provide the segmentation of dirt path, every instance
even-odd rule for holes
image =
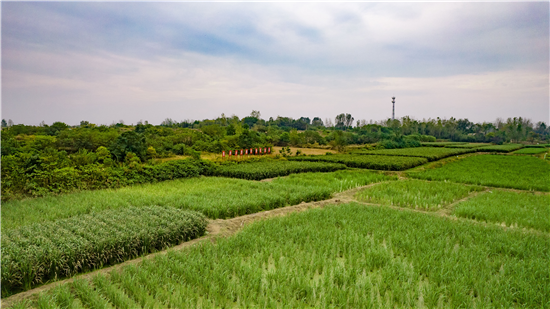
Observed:
[[[7,308],[24,299],[35,299],[40,292],[46,291],[51,289],[58,285],[72,282],[76,279],[89,279],[96,275],[101,273],[106,274],[112,271],[116,271],[121,270],[124,266],[139,264],[144,260],[153,258],[156,256],[165,254],[169,251],[176,251],[184,249],[205,241],[210,241],[215,242],[217,237],[228,237],[236,233],[246,225],[256,221],[285,215],[303,211],[314,208],[322,208],[328,205],[335,205],[353,202],[372,207],[388,207],[398,210],[423,213],[443,217],[447,217],[457,220],[472,222],[484,225],[500,226],[505,229],[520,229],[522,228],[507,227],[494,223],[479,222],[474,220],[451,216],[451,212],[455,205],[487,191],[495,189],[504,190],[508,189],[487,187],[484,191],[473,192],[466,197],[449,204],[437,211],[429,211],[357,201],[354,196],[360,190],[391,181],[384,181],[363,186],[337,193],[330,199],[289,206],[228,219],[224,219],[210,220],[207,227],[207,234],[204,236],[161,251],[105,268],[74,276],[70,278],[43,285],[30,290],[13,295],[1,300],[1,308]],[[541,233],[542,232],[527,230],[529,232]],[[547,193],[536,192],[540,194],[549,194]]]

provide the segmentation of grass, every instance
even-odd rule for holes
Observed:
[[[523,148],[519,150],[512,152],[515,154],[538,154],[548,152],[548,149],[544,148]]]
[[[118,209],[131,206],[139,207],[152,205],[167,206],[198,211],[210,218],[228,218],[280,207],[329,198],[333,193],[368,184],[396,178],[362,170],[347,170],[328,173],[312,173],[296,174],[266,182],[258,182],[238,179],[215,177],[203,177],[192,179],[181,179],[152,184],[147,184],[108,190],[86,191],[77,193],[39,198],[4,202],[1,209],[2,231],[39,222],[51,221],[74,216],[98,212],[108,209]]]
[[[468,143],[466,142],[421,142],[421,145],[425,147],[444,147],[456,145],[464,145]]]
[[[345,165],[336,163],[318,162],[306,162],[288,161],[265,161],[236,164],[224,164],[217,168],[215,172],[215,176],[238,178],[252,180],[259,180],[263,179],[289,175],[294,173],[317,172],[332,172],[337,170],[346,169]]]
[[[437,210],[444,206],[469,195],[471,192],[483,190],[483,187],[475,186],[468,186],[460,184],[445,182],[429,182],[418,180],[406,180],[388,183],[382,183],[360,191],[356,196],[358,200],[373,203],[403,207],[428,210]]]
[[[291,157],[289,160],[296,161],[325,162],[341,163],[349,167],[361,168],[379,170],[399,171],[404,170],[427,163],[429,161],[424,158],[390,157],[386,156],[368,156],[344,154],[339,154],[338,155],[308,156]]]
[[[303,212],[261,221],[251,225],[232,237],[218,239],[216,244],[205,242],[182,251],[173,252],[110,273],[108,277],[95,277],[89,283],[78,280],[43,295],[31,305],[47,302],[60,308],[71,302],[89,307],[104,307],[108,305],[119,307],[224,308],[265,307],[300,308],[392,308],[443,307],[448,308],[547,307],[550,302],[550,290],[549,245],[547,236],[522,233],[516,230],[505,230],[496,226],[483,226],[469,222],[452,220],[427,214],[396,210],[385,207],[368,207],[356,204],[348,204]]]
[[[367,155],[374,155],[393,156],[416,157],[426,158],[430,161],[435,161],[447,157],[467,153],[473,152],[476,150],[470,149],[444,148],[439,147],[420,147],[416,148],[390,149],[375,150],[371,151],[359,152],[356,154]]]
[[[510,152],[523,148],[523,144],[505,144],[503,145],[495,145],[483,147],[476,148],[476,151],[481,152],[503,152],[505,153]]]
[[[492,144],[488,143],[468,143],[468,144],[450,145],[444,146],[447,148],[476,148],[480,147],[489,146]]]
[[[550,191],[550,165],[546,162],[538,158],[527,156],[487,155],[472,156],[446,164],[441,167],[420,172],[408,172],[407,175],[414,178],[429,180],[449,181],[488,186],[520,189],[527,190]]]
[[[543,195],[524,192],[510,192],[499,190],[495,190],[477,196],[459,204],[452,213],[457,216],[488,222],[503,223],[508,226],[515,226],[535,229],[550,233],[550,195]]]
[[[149,206],[149,207],[133,207],[77,216],[67,219],[29,225],[2,233],[1,248],[1,271],[2,295],[29,289],[53,278],[68,277],[81,272],[121,262],[128,259],[166,248],[203,235],[206,230],[207,222],[203,215],[196,212],[184,211],[170,207]]]

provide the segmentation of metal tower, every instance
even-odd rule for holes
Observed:
[[[393,106],[392,113],[392,122],[395,118],[395,97],[392,97],[392,102]]]

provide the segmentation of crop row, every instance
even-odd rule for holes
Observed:
[[[215,170],[214,175],[219,176],[245,179],[252,180],[258,180],[282,176],[285,176],[296,173],[315,172],[331,172],[347,168],[344,164],[320,162],[307,162],[285,161],[262,161],[260,162],[256,162],[236,164],[226,164],[222,165]]]
[[[421,147],[417,148],[390,149],[375,150],[358,152],[355,154],[366,155],[389,156],[419,157],[425,158],[431,161],[438,160],[447,157],[460,154],[475,152],[477,150],[471,149],[443,148],[442,147]]]
[[[398,171],[408,169],[428,162],[428,159],[420,158],[393,157],[380,155],[366,156],[354,154],[339,154],[337,155],[305,156],[288,158],[289,160],[298,161],[323,162],[329,162],[345,164],[346,166],[350,167],[380,170]]]
[[[99,275],[89,281],[77,280],[73,283],[62,285],[46,294],[42,294],[34,303],[19,303],[19,308],[49,304],[65,308],[78,306],[100,308],[114,307],[181,308],[250,308],[254,307],[311,308],[414,308],[422,307],[467,308],[505,308],[514,307],[545,308],[550,302],[550,269],[548,265],[548,236],[503,229],[497,226],[487,226],[383,207],[367,207],[355,203],[317,209],[254,223],[232,237],[219,239],[215,244],[205,242],[182,251],[174,251],[110,273],[109,276]]]
[[[420,144],[424,147],[445,147],[455,145],[463,145],[468,143],[466,142],[423,142]]]
[[[502,145],[494,145],[477,148],[476,151],[481,152],[503,152],[505,153],[520,149],[524,146],[521,144],[504,144]]]
[[[437,210],[455,201],[467,196],[472,192],[481,191],[485,188],[478,186],[470,186],[448,182],[439,182],[437,181],[429,182],[417,180],[406,180],[402,181],[398,181],[378,184],[361,191],[356,195],[358,199],[368,202],[394,206],[428,210]]]
[[[468,144],[450,145],[444,146],[447,148],[477,148],[486,146],[490,146],[492,144],[486,143],[468,143]]]
[[[233,217],[300,203],[330,198],[333,193],[373,183],[396,178],[365,170],[344,170],[328,173],[310,173],[294,174],[268,182],[261,182],[230,178],[214,177],[203,177],[191,179],[181,179],[152,184],[141,185],[109,190],[85,191],[76,193],[17,201],[3,202],[1,209],[2,231],[34,223],[55,220],[108,209],[123,208],[133,205],[138,207],[152,205],[167,206],[198,211],[213,219]]]
[[[413,178],[429,180],[449,181],[489,186],[511,188],[526,190],[550,191],[550,183],[547,176],[550,175],[550,165],[544,161],[534,157],[528,156],[518,156],[498,155],[481,155],[469,157],[446,164],[441,167],[427,170],[420,172],[408,172],[407,175]]]
[[[543,153],[548,151],[548,149],[544,148],[523,148],[513,152],[515,154],[536,154]]]
[[[148,207],[131,207],[78,216],[51,222],[39,223],[3,232],[1,243],[1,279],[3,292],[11,292],[22,289],[28,289],[52,278],[72,276],[77,273],[111,264],[118,263],[130,258],[168,247],[203,235],[206,228],[206,219],[202,214],[168,207],[152,206]]]

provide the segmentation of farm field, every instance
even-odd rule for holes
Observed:
[[[515,154],[538,154],[548,152],[548,149],[544,148],[523,148],[513,152]]]
[[[476,151],[472,149],[458,149],[454,148],[432,147],[418,147],[416,148],[388,149],[365,151],[361,152],[357,152],[357,154],[364,155],[372,155],[393,156],[416,157],[426,158],[430,161],[434,161],[445,158],[450,156],[474,152]]]
[[[543,195],[524,192],[511,192],[499,190],[493,190],[479,195],[457,205],[453,212],[455,216],[496,223],[502,223],[508,226],[516,226],[540,230],[546,232],[550,232],[550,195]]]
[[[207,223],[203,215],[196,212],[180,210],[172,207],[147,206],[143,207],[131,207],[78,216],[60,220],[34,224],[2,232],[1,260],[2,266],[1,272],[2,296],[20,290],[26,290],[51,278],[66,277],[88,270],[121,262],[128,259],[176,245],[180,243],[204,235]]]
[[[434,181],[430,182],[418,180],[405,180],[388,183],[382,183],[363,190],[358,193],[356,197],[360,201],[379,204],[427,210],[437,210],[444,206],[467,196],[472,192],[485,190],[479,186],[468,186],[454,183]]]
[[[337,163],[317,162],[280,161],[261,161],[259,162],[255,162],[235,164],[224,164],[218,167],[215,171],[215,176],[238,178],[252,180],[259,180],[282,176],[286,176],[291,174],[309,172],[332,172],[337,170],[346,169],[346,165]]]
[[[469,143],[465,144],[460,144],[450,145],[444,146],[447,148],[475,148],[487,146],[488,146],[492,145],[488,143]]]
[[[491,155],[475,155],[444,165],[440,167],[419,172],[413,171],[407,173],[408,177],[427,180],[449,181],[488,186],[511,188],[525,190],[550,191],[550,181],[547,179],[550,174],[550,165],[546,162],[538,158],[527,156]]]
[[[476,151],[483,152],[510,152],[523,148],[523,144],[505,144],[503,145],[494,145],[481,147],[476,149]]]
[[[421,142],[421,145],[425,147],[444,147],[458,145],[465,145],[469,143],[465,142]]]
[[[147,206],[151,205],[166,206],[198,211],[213,219],[232,217],[299,203],[327,199],[334,193],[375,182],[395,179],[397,178],[363,170],[352,170],[327,173],[311,173],[295,174],[268,182],[259,182],[218,177],[203,177],[192,179],[181,179],[152,184],[141,185],[111,190],[86,191],[77,193],[39,198],[4,202],[1,209],[2,231],[39,222],[50,221],[85,214],[97,212],[107,209],[116,209],[133,206]]]
[[[425,158],[411,157],[391,157],[379,155],[366,156],[355,154],[338,154],[336,155],[308,156],[289,157],[288,159],[292,161],[326,162],[339,163],[344,164],[349,167],[371,169],[378,170],[399,171],[404,170],[427,163],[429,161]]]
[[[184,308],[245,307],[323,308],[342,307],[364,308],[371,307],[546,307],[550,300],[550,280],[548,236],[524,233],[519,230],[504,230],[498,226],[485,226],[466,221],[458,221],[422,213],[352,203],[327,207],[256,222],[230,238],[219,238],[215,244],[203,242],[184,251],[173,251],[105,275],[101,274],[89,280],[79,280],[59,286],[35,299],[18,303],[16,309],[46,304],[50,307],[164,307]]]

